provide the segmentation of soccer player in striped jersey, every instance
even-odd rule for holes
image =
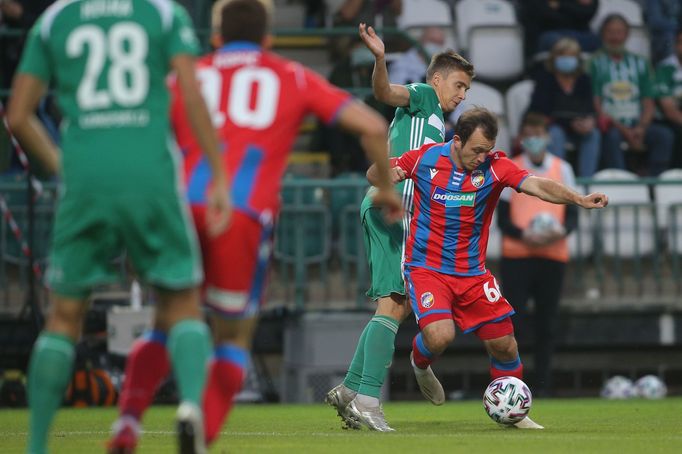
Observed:
[[[328,392],[326,401],[335,408],[347,427],[359,428],[359,423],[348,418],[347,410],[351,402],[364,416],[361,422],[372,430],[393,431],[386,422],[379,402],[380,390],[393,357],[395,337],[399,324],[410,314],[401,267],[404,242],[407,236],[410,219],[409,209],[412,199],[413,185],[410,180],[395,187],[401,193],[406,211],[402,224],[389,225],[384,222],[380,210],[371,202],[372,188],[361,204],[361,214],[372,285],[366,294],[378,303],[374,316],[364,329],[343,383]],[[371,27],[359,24],[359,34],[375,57],[375,65],[372,79],[374,95],[378,100],[396,108],[395,115],[389,129],[390,154],[395,158],[412,149],[417,149],[424,144],[436,143],[444,141],[444,112],[452,112],[464,98],[474,76],[473,65],[451,50],[433,56],[426,74],[427,83],[415,83],[403,86],[390,83],[385,62],[384,44]],[[436,405],[444,403],[444,392],[429,398]]]
[[[455,126],[455,137],[447,143],[430,144],[408,152],[394,160],[394,181],[412,180],[415,188],[414,211],[405,253],[404,272],[413,309],[421,332],[414,337],[411,358],[421,390],[442,389],[429,366],[455,338],[455,326],[464,333],[473,332],[482,340],[490,357],[490,374],[492,379],[503,376],[514,376],[522,380],[523,370],[510,317],[515,311],[501,293],[495,278],[485,266],[485,260],[490,222],[502,190],[508,187],[551,203],[576,205],[588,209],[606,207],[608,196],[598,193],[582,196],[559,182],[531,175],[499,151],[492,152],[497,134],[497,118],[485,108],[476,108],[462,114]],[[516,424],[520,428],[542,429],[540,425],[527,418]],[[371,183],[375,177],[375,167],[369,167],[368,178]]]

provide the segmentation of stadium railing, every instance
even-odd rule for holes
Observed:
[[[369,307],[364,293],[369,281],[359,209],[368,186],[365,179],[356,176],[331,179],[285,178],[283,189],[283,205],[275,236],[274,261],[267,300],[269,305],[291,306],[299,310],[317,308],[361,309]],[[572,255],[564,288],[564,303],[577,308],[593,310],[625,308],[682,308],[682,200],[660,208],[653,200],[650,204],[612,204],[604,211],[582,212],[577,237],[578,249]],[[3,216],[0,226],[0,281],[4,290],[0,295],[5,300],[0,306],[8,305],[12,294],[24,287],[30,269],[7,217]],[[35,259],[44,267],[55,202],[55,183],[46,183],[43,195],[36,204],[33,242]],[[0,191],[25,238],[27,221],[25,182],[0,180]],[[608,182],[609,185],[642,185],[652,189],[657,185],[682,183],[675,180],[642,179],[635,182]],[[663,224],[659,225],[656,214],[658,209],[664,209],[668,213]],[[595,182],[581,178],[578,185],[585,191]],[[499,263],[491,261],[488,266],[494,271]],[[121,282],[129,281],[123,276]]]

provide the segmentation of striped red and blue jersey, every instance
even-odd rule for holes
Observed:
[[[305,116],[313,114],[326,123],[333,123],[342,108],[351,98],[348,93],[335,87],[312,71],[295,62],[280,57],[248,42],[233,42],[197,61],[197,74],[206,103],[222,144],[224,165],[231,183],[232,201],[234,208],[256,218],[266,210],[274,215],[279,211],[281,180],[287,165],[290,151]],[[171,79],[172,102],[171,116],[178,144],[184,155],[185,177],[189,200],[193,204],[205,204],[206,190],[210,182],[210,168],[191,129],[177,84]]]
[[[410,226],[410,234],[406,245],[405,266],[428,268],[448,275],[470,276],[480,275],[486,272],[485,260],[490,222],[502,190],[509,186],[517,190],[529,173],[515,164],[502,151],[490,152],[484,163],[471,172],[457,168],[450,155],[450,143],[428,144],[416,150],[412,150],[393,160],[393,164],[401,168],[414,183],[414,214]]]

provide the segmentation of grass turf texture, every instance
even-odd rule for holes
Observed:
[[[339,420],[331,407],[320,405],[238,405],[227,428],[210,453],[277,452],[334,453],[365,452],[369,453],[440,452],[488,453],[495,452],[544,453],[603,453],[682,452],[682,398],[669,398],[658,401],[635,400],[623,401],[609,401],[593,399],[536,401],[531,412],[533,419],[546,427],[544,431],[526,431],[500,428],[488,418],[479,401],[447,402],[443,407],[434,407],[426,403],[390,403],[384,406],[387,419],[398,432],[389,434],[341,430]],[[64,409],[58,415],[50,442],[52,454],[103,452],[109,428],[115,417],[115,409]],[[144,426],[145,432],[139,446],[139,453],[175,453],[175,438],[172,432],[174,407],[155,407],[147,413]],[[22,453],[25,445],[28,416],[27,410],[4,410],[0,411],[0,453]]]

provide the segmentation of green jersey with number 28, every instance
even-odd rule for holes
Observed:
[[[49,7],[31,30],[18,72],[35,76],[47,83],[54,82],[56,97],[64,118],[62,124],[63,174],[66,191],[110,191],[136,193],[171,189],[177,178],[177,151],[169,126],[169,96],[165,81],[173,57],[182,54],[197,54],[197,41],[186,11],[173,2],[166,0],[60,0]]]

